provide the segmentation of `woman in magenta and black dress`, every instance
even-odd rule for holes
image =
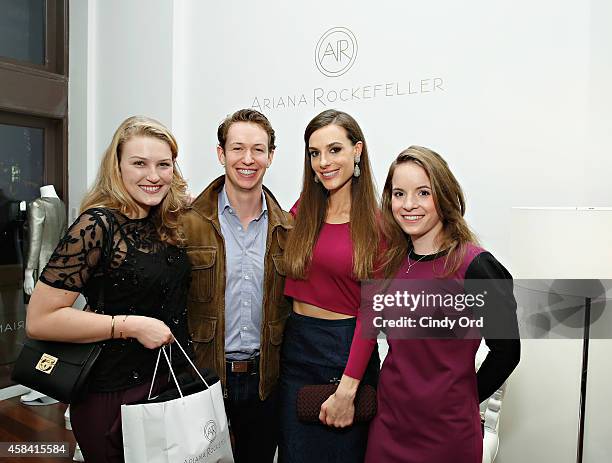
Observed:
[[[318,114],[308,125],[305,131],[304,180],[299,202],[292,210],[297,219],[284,251],[287,272],[285,295],[293,297],[293,310],[286,325],[281,360],[280,386],[281,418],[279,461],[284,463],[317,462],[359,463],[363,461],[367,441],[368,423],[353,424],[353,402],[359,382],[345,374],[349,352],[363,362],[363,382],[376,385],[379,369],[379,355],[370,348],[365,358],[358,355],[359,345],[368,342],[353,336],[360,302],[361,280],[372,277],[378,250],[377,203],[365,138],[357,122],[348,114],[333,109]],[[305,385],[336,382],[340,383],[335,393],[323,404],[319,417],[321,424],[302,423],[297,420],[296,399],[298,390]]]
[[[465,205],[461,187],[441,156],[427,148],[412,146],[400,154],[391,165],[383,191],[382,210],[384,237],[388,247],[385,256],[384,277],[398,280],[405,279],[437,281],[441,279],[463,282],[466,288],[486,279],[489,300],[484,309],[484,325],[481,332],[490,351],[478,372],[475,371],[475,355],[481,339],[398,339],[388,336],[389,352],[382,367],[378,391],[378,413],[370,425],[366,463],[480,463],[482,459],[482,435],[478,404],[487,398],[502,385],[519,362],[520,350],[511,275],[490,253],[479,247],[464,219]],[[364,316],[359,316],[356,337],[370,329]],[[366,364],[361,360],[356,362],[354,373],[358,377]],[[491,334],[502,335],[504,339],[494,339]],[[370,340],[369,345],[372,349],[376,340]]]

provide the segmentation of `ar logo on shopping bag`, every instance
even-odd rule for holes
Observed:
[[[216,439],[217,435],[217,426],[215,421],[211,420],[204,425],[204,435],[209,442],[213,442]]]

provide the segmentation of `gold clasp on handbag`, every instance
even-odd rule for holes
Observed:
[[[40,371],[47,374],[51,374],[51,373],[58,361],[58,358],[48,354],[44,353],[41,357],[35,368]]]

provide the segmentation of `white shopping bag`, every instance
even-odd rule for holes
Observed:
[[[150,403],[121,406],[121,413],[125,463],[234,463],[227,420],[224,406],[220,380],[203,391],[184,396],[180,388],[164,347],[160,349],[153,378],[154,382],[161,353],[163,353],[181,397],[161,403]],[[208,385],[179,344],[175,341],[204,384]]]

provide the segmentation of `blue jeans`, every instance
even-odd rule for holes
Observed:
[[[226,369],[227,378],[226,385],[227,397],[225,401],[226,412],[228,417],[232,436],[234,457],[236,463],[273,463],[278,440],[278,394],[275,389],[263,402],[259,397],[259,375],[258,370],[251,373],[232,373],[228,365]]]

